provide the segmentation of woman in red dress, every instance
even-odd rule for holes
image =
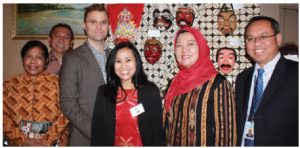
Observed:
[[[141,58],[135,46],[129,42],[123,42],[116,45],[116,47],[111,52],[106,65],[107,77],[107,84],[99,87],[94,109],[91,132],[91,146],[164,146],[164,138],[162,126],[162,101],[159,94],[159,90],[156,85],[148,81],[146,75],[143,70]]]

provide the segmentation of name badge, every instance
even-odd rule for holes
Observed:
[[[130,114],[131,112],[132,117],[135,117],[143,113],[144,111],[145,113],[145,111],[142,104],[141,103],[137,105],[138,106],[132,107],[130,110]]]
[[[254,140],[254,122],[252,121],[247,121],[245,127],[246,129],[244,133],[246,135],[244,135],[246,139],[253,140]]]

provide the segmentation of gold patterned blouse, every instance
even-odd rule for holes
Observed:
[[[3,91],[3,130],[4,134],[8,139],[10,145],[14,146],[22,145],[28,136],[20,126],[26,124],[35,122],[36,123],[51,122],[52,125],[48,128],[45,134],[42,138],[43,143],[50,146],[57,142],[59,139],[59,145],[62,146],[67,145],[68,139],[68,131],[67,126],[69,121],[65,118],[60,110],[59,99],[58,77],[45,72],[43,72],[37,76],[30,76],[29,74],[25,73],[20,74],[4,82]]]
[[[202,85],[194,89],[189,92],[175,97],[172,102],[170,111],[167,114],[164,110],[164,127],[166,134],[166,142],[168,146],[236,146],[236,127],[235,106],[234,95],[230,84],[222,75],[218,74],[210,80],[206,82]]]

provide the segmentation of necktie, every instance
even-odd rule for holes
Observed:
[[[254,121],[254,115],[261,101],[261,98],[263,94],[263,75],[264,71],[263,68],[259,68],[261,69],[258,69],[258,75],[255,86],[254,91],[254,92],[251,108],[250,113],[248,119],[248,121]],[[254,140],[245,139],[245,146],[254,146]]]

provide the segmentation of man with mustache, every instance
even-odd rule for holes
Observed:
[[[223,74],[228,74],[233,71],[235,63],[236,63],[236,54],[235,50],[231,48],[223,47],[224,48],[220,48],[217,52],[216,60],[217,60],[219,71]]]

